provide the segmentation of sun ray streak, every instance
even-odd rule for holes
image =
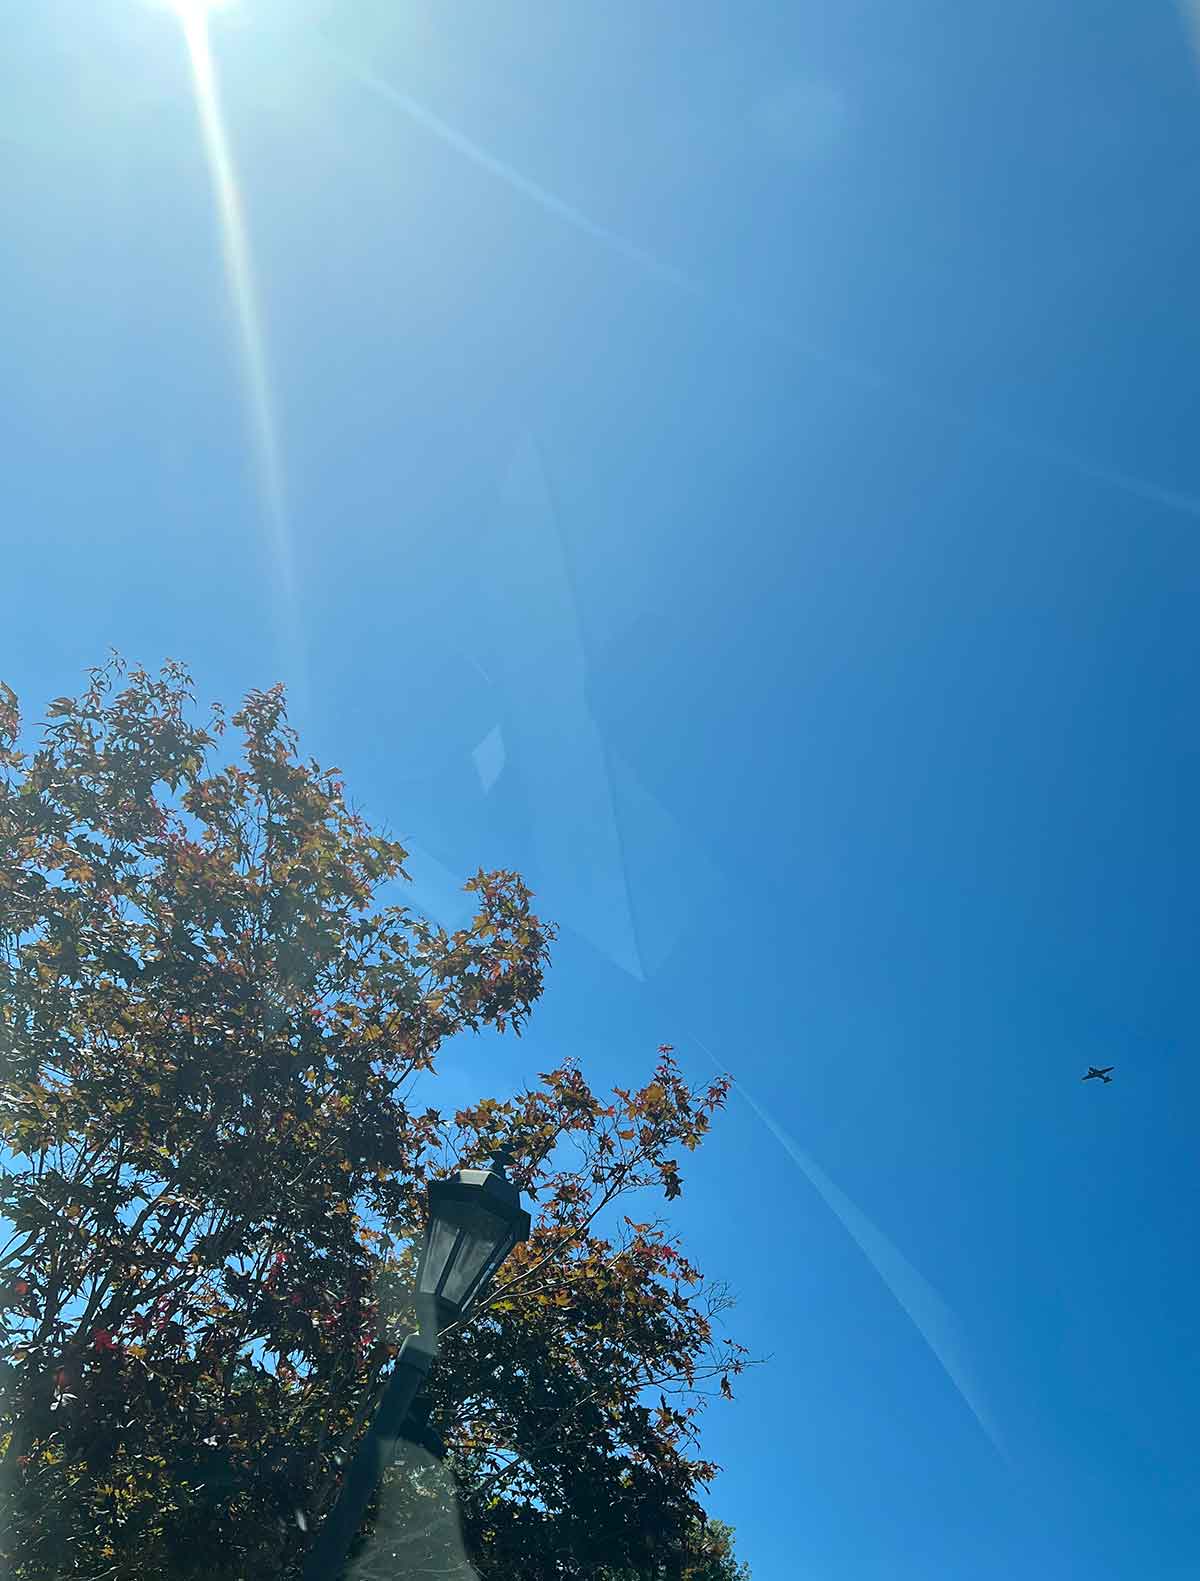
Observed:
[[[189,57],[199,121],[215,199],[227,283],[235,320],[258,485],[283,606],[285,636],[293,657],[297,649],[294,573],[282,460],[254,271],[235,166],[223,116],[206,15],[203,7],[185,4],[177,7]]]
[[[704,296],[704,289],[682,271],[666,263],[613,230],[598,223],[510,165],[491,154],[429,110],[417,100],[341,54],[330,49],[330,57],[371,92],[390,102],[432,136],[563,222],[665,283],[689,295]]]
[[[924,1340],[983,1431],[1006,1464],[1010,1464],[1010,1456],[984,1398],[983,1391],[962,1339],[959,1321],[939,1294],[888,1238],[827,1175],[741,1083],[732,1083],[734,1089],[789,1156],[851,1237]],[[702,1041],[690,1033],[689,1040],[705,1053],[719,1071],[721,1065]]]
[[[967,435],[979,435],[997,448],[1061,469],[1103,487],[1179,514],[1200,518],[1200,498],[1115,468],[1102,466],[1058,444],[1023,435],[985,417],[965,413],[860,360],[828,351],[742,303],[716,294],[703,283],[586,214],[491,153],[408,94],[335,49],[326,48],[327,56],[369,92],[388,102],[426,132],[558,220],[724,319],[793,349],[841,381],[878,395]],[[1200,18],[1200,0],[1186,1]]]

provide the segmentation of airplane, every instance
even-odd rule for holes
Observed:
[[[1099,1068],[1090,1066],[1087,1074],[1080,1080],[1086,1081],[1093,1079],[1099,1079],[1106,1083],[1110,1083],[1113,1079],[1109,1073],[1116,1067],[1109,1067]]]

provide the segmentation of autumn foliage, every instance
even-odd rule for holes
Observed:
[[[467,885],[479,907],[472,926],[450,934],[402,903],[380,904],[406,880],[402,846],[370,829],[348,802],[339,773],[300,759],[280,688],[252,694],[227,723],[219,708],[198,724],[186,671],[170,664],[156,677],[114,661],[93,672],[85,694],[52,703],[36,746],[23,752],[16,697],[0,686],[0,1206],[6,1243],[0,1251],[0,1552],[14,1577],[222,1581],[293,1574],[412,1320],[409,1293],[427,1180],[504,1145],[536,1217],[532,1237],[506,1264],[486,1306],[444,1336],[425,1408],[448,1453],[454,1521],[471,1565],[485,1578],[701,1575],[706,1529],[698,1498],[717,1470],[701,1455],[697,1427],[704,1402],[746,1364],[742,1349],[717,1334],[729,1299],[691,1264],[652,1202],[680,1194],[680,1156],[702,1141],[727,1085],[690,1089],[665,1045],[643,1085],[598,1097],[568,1059],[517,1096],[448,1113],[408,1102],[408,1089],[456,1033],[521,1029],[541,992],[552,936],[515,873],[478,873]],[[398,1466],[379,1502],[399,1542],[447,1493]],[[446,1554],[424,1545],[429,1567],[446,1574]]]

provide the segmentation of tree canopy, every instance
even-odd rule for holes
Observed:
[[[510,1257],[483,1307],[444,1334],[423,1407],[438,1454],[392,1469],[355,1562],[403,1542],[412,1574],[445,1570],[446,1531],[487,1581],[668,1576],[734,1581],[732,1549],[699,1504],[717,1469],[699,1452],[700,1413],[748,1362],[722,1328],[730,1297],[689,1261],[652,1195],[668,1203],[682,1191],[680,1155],[699,1145],[726,1096],[725,1080],[692,1089],[664,1044],[642,1082],[598,1097],[569,1058],[514,1095],[442,1113],[411,1094],[450,1037],[490,1029],[519,1034],[541,992],[554,934],[515,872],[478,872],[466,885],[479,907],[471,925],[451,933],[390,896],[407,878],[403,845],[373,830],[348,801],[340,772],[301,758],[281,688],[251,693],[227,722],[219,706],[198,723],[188,672],[172,663],[156,676],[115,659],[93,671],[83,695],[52,702],[36,745],[23,749],[17,697],[0,686],[0,1204],[7,1239],[0,1251],[0,1550],[15,1577],[222,1581],[295,1572],[414,1318],[410,1293],[428,1180],[504,1147],[536,1218],[530,1239]]]

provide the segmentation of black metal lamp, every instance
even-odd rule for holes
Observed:
[[[484,1291],[514,1246],[528,1237],[532,1221],[521,1205],[518,1189],[506,1177],[510,1156],[498,1152],[489,1169],[461,1169],[448,1179],[432,1182],[428,1189],[428,1225],[417,1277],[418,1332],[405,1340],[370,1428],[362,1439],[337,1500],[321,1528],[304,1567],[304,1581],[334,1581],[340,1574],[350,1545],[386,1466],[390,1463],[415,1398],[436,1357],[438,1331],[463,1316]]]
[[[447,1179],[432,1182],[428,1189],[429,1216],[426,1239],[418,1271],[417,1296],[423,1328],[431,1314],[438,1329],[460,1318],[483,1292],[514,1247],[529,1237],[531,1217],[521,1206],[519,1193],[505,1172],[512,1158],[497,1152],[489,1169],[463,1168]]]

